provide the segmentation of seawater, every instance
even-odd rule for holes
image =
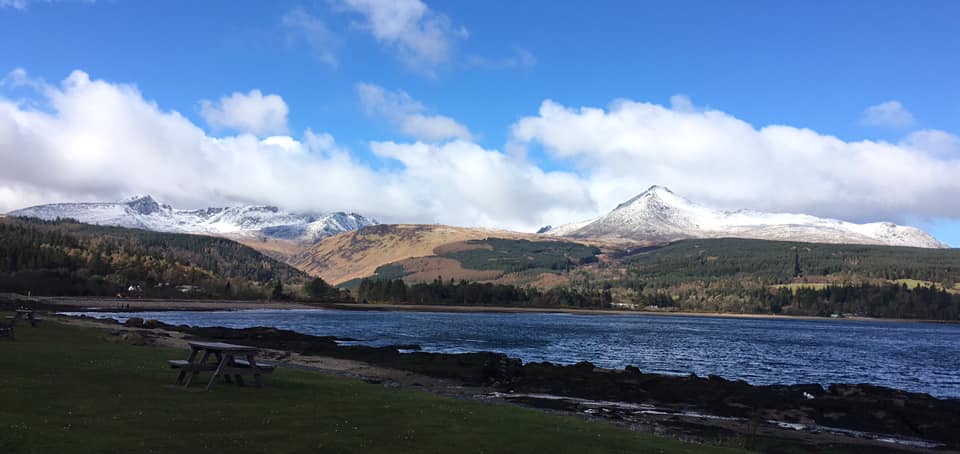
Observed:
[[[419,344],[424,351],[450,353],[485,351],[500,352],[527,362],[546,361],[564,364],[588,361],[602,367],[617,368],[633,365],[648,373],[718,375],[730,379],[743,379],[752,384],[841,383],[868,383],[949,398],[960,398],[960,325],[877,321],[772,319],[646,315],[642,314],[590,315],[547,313],[467,313],[318,310],[260,310],[197,312],[191,311],[123,313],[86,312],[87,316],[116,318],[139,317],[177,325],[240,327],[269,326],[315,335],[353,338],[366,345]]]

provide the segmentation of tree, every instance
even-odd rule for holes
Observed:
[[[802,274],[801,266],[800,262],[799,253],[798,250],[795,254],[794,273],[794,277],[800,277]]]
[[[338,293],[335,288],[326,283],[321,277],[316,277],[304,285],[304,289],[308,296],[315,299],[319,299],[332,296],[334,293]]]
[[[282,282],[278,279],[272,291],[271,295],[271,299],[275,300],[284,299],[283,286]]]

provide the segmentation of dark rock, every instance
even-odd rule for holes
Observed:
[[[133,327],[141,327],[143,324],[143,319],[138,317],[131,317],[124,322],[124,326]]]

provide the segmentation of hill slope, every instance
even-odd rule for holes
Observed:
[[[168,296],[177,292],[189,292],[193,296],[243,297],[264,298],[277,280],[290,284],[300,284],[307,281],[308,275],[290,266],[267,257],[252,249],[227,239],[206,236],[151,232],[143,230],[81,224],[71,221],[49,221],[2,218],[0,222],[0,285],[1,291],[31,292],[38,295],[111,295],[138,286],[136,293],[148,296]]]
[[[339,284],[350,280],[374,275],[378,267],[410,258],[434,256],[436,248],[449,244],[492,237],[521,239],[528,238],[536,238],[536,235],[505,231],[465,228],[437,225],[375,225],[325,239],[290,257],[288,263],[310,274],[319,276],[333,284]]]

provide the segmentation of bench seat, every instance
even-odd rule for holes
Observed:
[[[211,371],[216,370],[217,366],[214,364],[203,364],[191,363],[185,360],[167,360],[168,364],[170,368],[177,369],[195,371]]]
[[[269,363],[265,363],[257,362],[257,366],[262,372],[267,373],[272,372],[276,367],[276,365]],[[234,359],[234,364],[235,366],[248,368],[251,367],[249,362],[246,359]]]

